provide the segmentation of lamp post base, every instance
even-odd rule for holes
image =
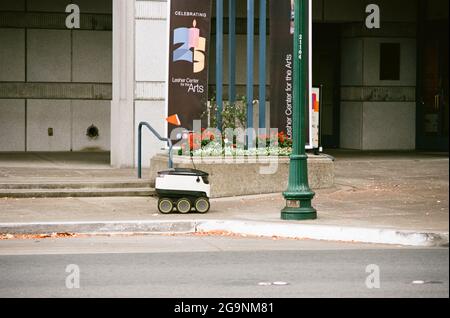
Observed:
[[[317,210],[312,207],[310,201],[303,202],[305,206],[302,206],[302,201],[298,200],[287,200],[286,206],[281,212],[281,220],[296,220],[300,221],[307,220],[313,220],[317,219]]]

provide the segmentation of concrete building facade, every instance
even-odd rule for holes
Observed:
[[[110,108],[112,77],[112,1],[79,1],[79,5],[84,9],[81,18],[81,29],[68,30],[65,21],[68,14],[64,12],[68,3],[60,0],[50,1],[15,1],[5,0],[0,3],[0,151],[89,151],[110,150]],[[98,136],[87,137],[87,129],[91,126],[98,127]]]
[[[146,120],[162,133],[166,131],[166,86],[168,47],[167,1],[161,0],[1,0],[0,6],[0,151],[111,151],[111,165],[118,167],[133,167],[136,163],[137,124]],[[448,0],[376,0],[313,0],[313,85],[323,85],[323,146],[363,150],[403,150],[428,149],[448,151]],[[245,96],[246,70],[246,0],[237,0],[237,92]],[[79,5],[81,21],[80,29],[67,29],[65,8],[70,2]],[[369,29],[365,26],[367,4],[376,4],[380,7],[381,28]],[[150,162],[150,158],[164,146],[150,136],[143,139],[144,166]],[[211,44],[210,67],[211,98],[215,83],[215,46]],[[255,50],[254,68],[256,83],[258,78],[258,50]],[[224,55],[228,54],[226,33],[224,39]],[[255,30],[255,48],[258,47],[258,30]],[[216,39],[213,20],[212,43]],[[270,101],[270,81],[268,81],[268,101]],[[226,93],[227,75],[225,70],[224,83]]]

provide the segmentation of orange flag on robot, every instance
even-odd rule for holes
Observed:
[[[169,123],[175,126],[181,126],[181,122],[177,114],[170,116],[165,120]]]

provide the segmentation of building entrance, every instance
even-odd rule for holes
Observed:
[[[426,22],[421,33],[422,49],[419,62],[419,77],[418,90],[419,94],[418,105],[418,149],[425,150],[448,151],[449,133],[449,86],[448,59],[449,49],[448,44],[449,28],[448,19],[444,21],[438,21]]]

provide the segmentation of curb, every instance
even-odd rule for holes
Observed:
[[[232,233],[268,237],[276,237],[296,239],[304,239],[330,241],[351,242],[379,244],[432,247],[440,247],[449,245],[449,236],[448,232],[418,232],[390,229],[362,228],[320,225],[288,224],[277,222],[258,222],[236,221],[207,221],[198,223],[197,228],[197,232],[203,232],[224,231]]]
[[[219,220],[185,220],[183,221],[127,221],[89,222],[13,223],[0,223],[0,234],[47,234],[52,233],[97,234],[128,233],[151,234],[164,234],[227,233],[241,235],[264,237],[276,237],[290,239],[303,239],[329,241],[410,246],[423,247],[449,247],[449,232],[409,231],[390,229],[343,227],[339,226],[294,224],[289,224],[278,222],[265,222],[233,220],[229,221]]]
[[[106,222],[100,221],[98,222],[60,222],[38,223],[0,223],[0,234],[28,234],[33,235],[55,233],[91,234],[127,233],[153,233],[157,234],[174,233],[195,233],[196,225],[195,221],[184,221],[180,222],[166,221],[108,221]]]

